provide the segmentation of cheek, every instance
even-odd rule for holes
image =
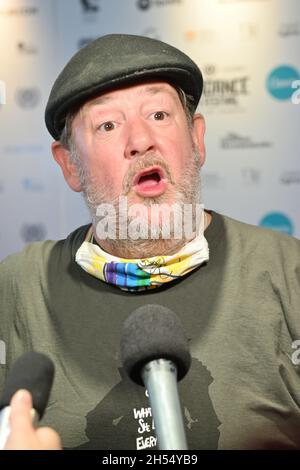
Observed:
[[[185,149],[190,147],[192,143],[192,137],[189,129],[186,123],[177,122],[168,129],[164,137],[169,144],[174,148],[181,149]]]
[[[104,190],[106,187],[109,191],[109,196],[113,198],[118,196],[121,193],[123,180],[123,174],[119,164],[108,160],[105,160],[97,165],[97,180],[99,185],[100,183]]]
[[[185,165],[190,158],[192,154],[193,150],[193,146],[192,141],[190,135],[183,132],[178,132],[178,134],[172,138],[168,139],[165,143],[165,153],[166,157],[171,164],[176,168],[177,167],[179,168]]]
[[[92,176],[97,179],[98,182],[102,182],[104,185],[106,181],[111,179],[114,172],[114,166],[112,157],[109,153],[102,145],[100,149],[98,145],[93,145],[90,152],[88,152],[89,156],[88,161],[89,170]]]

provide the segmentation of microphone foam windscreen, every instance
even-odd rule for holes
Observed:
[[[160,305],[152,304],[148,304],[137,309],[128,317],[124,323],[121,338],[121,359],[125,370],[131,379],[138,384],[143,385],[141,377],[141,371],[144,365],[149,362],[156,359],[168,359],[174,362],[177,367],[177,377],[179,381],[185,376],[189,369],[191,361],[187,337],[185,336],[180,319],[169,309]]]
[[[5,407],[10,405],[11,397],[20,389],[26,389],[31,393],[33,402],[33,407],[38,413],[40,418],[42,417],[46,408],[54,377],[54,364],[46,355],[35,352],[28,352],[19,357],[14,363],[9,373],[0,402],[0,410]]]

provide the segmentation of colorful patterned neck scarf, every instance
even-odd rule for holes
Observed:
[[[103,281],[117,286],[123,290],[133,292],[155,288],[179,278],[185,275],[205,262],[209,260],[209,251],[207,241],[202,233],[186,244],[178,253],[168,256],[156,256],[148,258],[138,259],[128,259],[116,257],[109,254],[104,251],[97,245],[87,240],[93,239],[93,232],[91,227],[88,232],[86,239],[82,244],[78,250],[75,257],[76,261],[86,272]]]

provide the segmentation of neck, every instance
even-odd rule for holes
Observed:
[[[180,250],[197,235],[195,232],[190,238],[178,239],[171,238],[169,239],[156,239],[120,240],[116,239],[114,240],[108,239],[102,240],[97,237],[95,227],[93,227],[94,239],[101,248],[107,253],[120,258],[131,259],[139,259],[148,258],[156,256],[165,256],[172,255]],[[212,217],[206,210],[204,213],[204,231],[211,222]]]

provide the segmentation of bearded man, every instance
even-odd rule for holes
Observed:
[[[91,223],[74,231],[65,240],[36,243],[28,246],[22,253],[9,257],[1,264],[0,277],[1,339],[7,343],[7,361],[0,371],[0,389],[15,358],[29,349],[44,352],[55,362],[56,375],[48,406],[42,424],[55,429],[59,435],[47,428],[33,429],[30,416],[30,397],[26,391],[19,392],[12,400],[12,429],[6,448],[28,448],[145,449],[156,445],[151,409],[144,389],[131,383],[123,371],[118,353],[121,327],[132,311],[146,303],[167,306],[179,316],[189,340],[192,358],[191,369],[179,386],[188,444],[190,449],[231,449],[300,448],[300,391],[296,352],[300,331],[299,313],[300,297],[300,242],[290,237],[242,223],[212,211],[204,211],[201,198],[200,171],[205,159],[204,116],[195,112],[202,92],[203,84],[201,72],[195,63],[181,51],[158,40],[137,36],[116,34],[99,38],[75,54],[58,77],[51,91],[45,114],[47,127],[54,140],[52,152],[70,189],[82,192],[91,214]]]

